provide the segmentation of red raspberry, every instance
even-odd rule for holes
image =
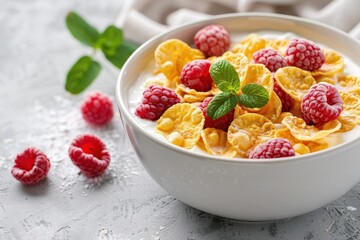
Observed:
[[[87,123],[91,125],[95,125],[99,126],[104,125],[111,121],[111,120],[113,116],[113,107],[111,99],[106,95],[100,92],[96,91],[93,92],[89,93],[88,93],[84,101],[81,106],[81,111],[84,119]]]
[[[307,119],[311,120],[315,124],[319,124],[328,122],[328,121],[336,119],[339,116],[343,109],[343,102],[339,93],[337,89],[333,85],[323,82],[319,82],[321,83],[316,84],[311,87],[309,91],[303,98],[301,104],[301,110]]]
[[[293,106],[294,105],[294,101],[291,96],[286,93],[277,83],[274,79],[274,87],[273,89],[274,91],[280,99],[282,104],[282,112],[289,112]]]
[[[151,85],[150,87],[143,92],[143,96],[142,103],[138,105],[134,113],[141,118],[146,119],[152,120],[156,120],[169,108],[173,105],[180,102],[180,99],[177,94],[173,90],[163,87],[155,85]]]
[[[199,106],[199,107],[202,111],[205,118],[205,123],[204,127],[207,128],[213,128],[220,129],[224,131],[227,131],[229,126],[233,120],[234,116],[234,109],[225,115],[215,120],[214,120],[207,115],[206,109],[213,97],[208,97],[204,99],[204,100]]]
[[[95,177],[101,175],[105,171],[108,166],[110,162],[110,155],[105,145],[97,136],[88,134],[84,134],[77,137],[71,142],[68,152],[71,159],[74,164],[81,169],[85,176],[90,177]]]
[[[289,66],[293,66],[309,71],[313,71],[319,69],[325,61],[324,53],[316,44],[308,40],[300,39],[292,39],[287,49],[285,58]]]
[[[196,90],[197,91],[201,91],[203,92],[211,90],[212,86],[212,82],[213,82],[211,77],[209,71],[211,64],[211,62],[207,60],[196,60],[190,62],[186,64],[182,70],[180,78],[182,83],[183,84],[188,87]]]
[[[34,147],[31,147],[26,149],[15,158],[15,164],[12,169],[11,172],[14,177],[21,182],[25,184],[34,184],[44,179],[47,175],[50,168],[50,162],[46,155],[42,152]]]
[[[295,152],[289,140],[281,138],[277,138],[275,139],[271,139],[260,145],[254,148],[249,154],[249,158],[253,159],[268,158],[277,158],[295,156]]]
[[[287,66],[287,62],[285,60],[281,55],[281,54],[276,51],[272,49],[261,49],[253,54],[253,59],[255,63],[259,64],[263,64],[268,69],[272,72],[276,72],[279,68],[285,67]]]
[[[210,25],[203,28],[196,33],[194,38],[195,44],[198,49],[203,52],[206,57],[215,56],[219,56],[221,55],[229,48],[230,44],[230,35],[226,29],[223,26],[219,25]]]

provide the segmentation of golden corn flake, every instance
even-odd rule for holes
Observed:
[[[292,116],[294,115],[290,112],[281,112],[279,116],[275,122],[275,123],[279,123],[280,124],[285,117],[288,116]]]
[[[147,88],[151,86],[152,85],[164,86],[165,84],[165,79],[157,78],[152,78],[148,80],[147,80],[145,84],[145,88]]]
[[[233,120],[229,127],[227,137],[228,135],[228,140],[231,145],[236,149],[241,157],[245,157],[248,155],[248,151],[251,150],[262,137],[270,136],[272,130],[275,130],[275,125],[267,118],[259,114],[251,113],[240,115],[240,116]]]
[[[328,83],[332,85],[336,85],[335,84],[334,78],[326,76],[317,76],[319,77],[315,77],[315,79],[317,83],[324,82]]]
[[[262,115],[266,117],[273,122],[276,122],[281,113],[282,109],[282,104],[280,99],[274,91],[271,95],[271,97],[266,105],[262,108],[257,113]]]
[[[190,103],[198,102],[202,102],[206,97],[214,95],[212,90],[205,92],[199,92],[194,89],[186,87],[185,85],[181,84],[179,84],[175,89],[175,91],[178,95],[182,97],[185,102]]]
[[[310,72],[302,70],[302,69],[295,67],[285,67],[277,70],[275,74],[275,78],[279,86],[288,94],[294,99],[299,102],[301,101],[303,96],[308,92],[312,85],[316,84],[315,80],[312,76]]]
[[[314,127],[316,126],[311,126],[307,125],[303,119],[296,117],[292,116],[288,116],[283,119],[282,124],[284,124],[290,131],[292,136],[294,136],[297,140],[304,141],[316,141],[325,137],[332,133],[337,131],[341,128],[341,124],[339,121],[335,120],[330,121],[326,123],[320,128]]]
[[[329,144],[325,142],[308,142],[307,145],[310,150],[310,152],[315,152],[329,148]]]
[[[279,52],[281,55],[285,56],[285,54],[289,44],[290,44],[290,39],[286,38],[284,39],[267,39],[266,42],[266,48],[271,48]]]
[[[205,152],[207,152],[207,148],[206,150],[205,145],[201,137],[200,138],[196,145],[197,147]]]
[[[360,99],[357,95],[347,92],[343,91],[339,91],[340,96],[344,103],[343,109],[346,110],[348,110],[360,107]]]
[[[214,63],[221,60],[226,60],[235,68],[236,72],[240,75],[241,73],[249,63],[248,59],[247,58],[244,54],[240,53],[234,53],[230,51],[226,51],[222,56],[213,58],[211,60],[212,63]]]
[[[293,145],[294,150],[296,154],[301,155],[307,154],[310,153],[310,148],[304,144],[302,143],[297,143]]]
[[[241,80],[241,88],[248,84],[253,83],[254,83],[258,84],[262,86],[268,91],[269,95],[269,99],[270,99],[273,92],[274,82],[271,72],[262,64],[249,64],[244,70],[242,73]],[[261,109],[252,109],[253,111],[257,111]]]
[[[248,113],[249,112],[238,105],[236,105],[234,111],[234,119],[241,115],[246,114],[244,113]]]
[[[181,147],[188,149],[192,148],[196,145],[200,138],[200,133],[203,128],[204,124],[204,117],[202,111],[197,107],[188,103],[180,103],[174,105],[165,111],[164,113],[157,122],[156,130],[160,133],[170,142]]]
[[[325,62],[318,70],[314,71],[311,73],[314,77],[323,76],[331,77],[335,76],[335,75],[343,72],[344,68],[344,61],[341,55],[335,51],[330,49],[325,49],[324,52],[325,58]]]
[[[358,125],[360,125],[360,96],[355,94],[349,93],[350,92],[339,91],[341,97],[344,103],[343,107],[343,111],[342,111],[341,115],[344,119],[345,117],[351,121],[351,120],[354,122]]]
[[[286,127],[278,129],[277,129],[273,132],[272,136],[276,138],[284,138],[289,140],[295,151],[298,155],[307,154],[305,153],[311,152],[320,151],[319,150],[328,148],[328,144],[327,143],[323,143],[319,141],[313,142],[309,141],[305,141],[299,140],[292,135],[290,130]]]
[[[301,106],[301,101],[298,101],[294,100],[292,108],[290,109],[290,113],[293,113],[291,114],[298,117],[302,115]]]
[[[180,40],[176,39],[171,39],[162,43],[156,48],[155,53],[155,60],[156,64],[160,71],[162,73],[166,76],[167,80],[167,87],[173,88],[177,85],[175,84],[180,82],[178,77],[180,74],[185,64],[193,60],[200,59],[204,59],[203,55],[199,50],[193,49],[185,43]]]
[[[266,39],[260,37],[259,35],[255,34],[250,34],[238,44],[236,44],[232,50],[232,52],[237,53],[241,53],[245,55],[248,59],[250,62],[253,58],[253,54],[257,51],[266,47],[267,41]]]
[[[354,117],[350,115],[346,115],[346,111],[345,113],[341,113],[339,117],[337,119],[341,124],[341,128],[337,131],[340,132],[346,132],[351,130],[356,126],[356,122],[354,121]]]
[[[351,75],[344,75],[342,76],[338,76],[338,82],[341,87],[345,90],[349,92],[355,92],[360,91],[360,77],[355,76]]]
[[[228,142],[227,137],[227,132],[218,129],[212,128],[207,128],[201,131],[201,138],[204,144],[206,150],[209,154],[221,156],[231,157],[235,157],[237,154],[237,152],[233,146]]]

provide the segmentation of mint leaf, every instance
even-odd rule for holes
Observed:
[[[100,35],[99,33],[94,27],[89,24],[81,17],[76,13],[74,12],[69,12],[67,16],[66,17],[66,25],[69,30],[74,37],[82,43],[88,46],[95,47],[96,44],[99,39]]]
[[[110,25],[110,26],[106,28],[104,32],[101,34],[99,42],[99,44],[103,49],[103,47],[108,48],[116,48],[120,46],[122,44],[123,40],[123,31],[119,28],[115,27],[114,25]]]
[[[246,107],[251,108],[260,108],[266,105],[266,104],[269,100],[269,94],[267,90],[262,86],[254,83],[250,83],[252,84],[248,84],[243,87],[242,88],[242,93],[238,98],[240,104]]]
[[[229,112],[233,109],[234,109],[237,104],[237,96],[229,92],[223,92],[218,94],[211,100],[211,101],[207,107],[206,111],[208,116],[214,120],[215,120],[223,116]]]
[[[69,71],[67,75],[65,87],[66,91],[67,91],[73,94],[77,94],[81,92],[91,84],[100,72],[101,68],[100,64],[92,59],[91,57],[87,56],[83,56],[75,63]]]
[[[210,74],[213,80],[219,89],[224,92],[232,92],[235,94],[239,91],[240,87],[240,80],[238,74],[233,66],[226,60],[220,60],[220,61],[213,63],[210,68]]]
[[[123,44],[116,48],[112,48],[105,45],[102,46],[102,50],[106,58],[114,65],[120,69],[121,69],[124,64],[126,61],[136,49],[137,47],[136,45],[126,42],[123,43]]]

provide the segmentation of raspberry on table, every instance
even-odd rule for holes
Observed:
[[[198,49],[207,57],[215,56],[219,56],[221,55],[229,48],[230,44],[230,35],[229,33],[223,26],[219,25],[210,25],[203,28],[196,33],[194,39],[195,44]]]
[[[283,58],[281,54],[276,51],[272,49],[261,49],[253,54],[253,59],[255,63],[265,65],[266,68],[272,72],[276,72],[279,68],[286,67],[287,63],[285,59]]]
[[[197,91],[199,91],[203,92],[211,90],[213,81],[210,74],[209,70],[211,66],[211,62],[207,60],[197,60],[187,63],[183,68],[180,77],[182,84]]]
[[[282,112],[289,112],[292,108],[294,104],[294,101],[291,96],[284,91],[277,83],[275,79],[274,80],[274,87],[273,89],[274,91],[280,99],[282,104]]]
[[[101,175],[105,171],[108,166],[110,162],[110,155],[105,145],[100,138],[94,135],[89,134],[85,134],[77,137],[71,142],[68,152],[70,158],[75,165],[81,169],[85,176],[90,177],[95,177]]]
[[[335,86],[324,82],[320,82],[320,83],[313,85],[310,89],[308,93],[304,95],[302,99],[301,106],[301,110],[305,117],[311,121],[315,124],[319,124],[328,122],[335,119],[339,116],[343,109],[343,102],[339,93]]]
[[[81,109],[82,115],[84,119],[88,124],[93,125],[100,126],[104,125],[108,123],[112,120],[114,114],[113,111],[113,105],[111,99],[106,95],[105,94],[98,91],[96,91],[88,93],[83,103],[82,102]]]
[[[295,152],[289,140],[281,138],[277,138],[275,139],[271,139],[260,145],[254,148],[249,154],[249,158],[252,159],[258,159],[265,158],[263,159],[274,158],[278,158],[295,156]]]
[[[316,44],[311,41],[303,39],[292,39],[286,51],[285,58],[289,66],[293,66],[309,71],[313,71],[319,69],[325,61],[325,57],[323,51]]]
[[[205,122],[204,127],[207,128],[213,128],[220,129],[224,131],[227,131],[229,126],[233,120],[234,116],[234,109],[230,111],[230,112],[219,118],[215,120],[214,120],[208,116],[206,111],[207,109],[207,107],[213,98],[214,97],[208,97],[203,100],[203,101],[199,106],[199,107],[202,111],[205,118]]]
[[[143,96],[142,103],[138,105],[135,110],[135,114],[141,118],[146,119],[152,120],[156,120],[169,108],[173,105],[180,102],[180,97],[172,90],[162,86],[152,85],[143,92]]]
[[[11,172],[14,177],[21,182],[25,184],[34,184],[44,179],[47,175],[50,168],[50,162],[46,155],[41,151],[33,147],[25,149],[22,153],[18,154],[15,160],[15,164],[12,169]]]

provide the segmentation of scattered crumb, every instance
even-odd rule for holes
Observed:
[[[355,211],[358,209],[356,208],[351,206],[347,206],[346,209],[350,211]]]

